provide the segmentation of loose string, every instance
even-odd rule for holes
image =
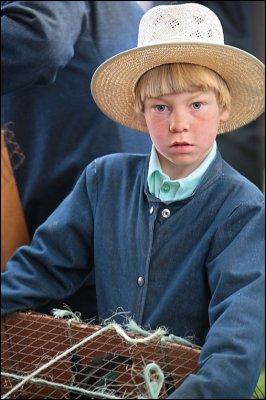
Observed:
[[[30,380],[35,382],[34,377],[38,374],[81,346],[108,330],[114,329],[118,335],[124,338],[128,342],[133,344],[142,343],[148,343],[159,338],[162,344],[169,341],[193,347],[201,348],[184,339],[174,335],[166,336],[167,330],[161,327],[156,330],[152,333],[139,327],[134,320],[129,320],[127,327],[131,332],[144,336],[143,338],[133,338],[129,337],[121,326],[114,322],[110,323],[91,335],[82,340],[37,369],[26,377],[19,377],[19,379],[23,379],[1,398],[5,399]],[[144,369],[143,374],[149,398],[153,399],[157,399],[158,397],[164,381],[164,377],[163,373],[158,365],[154,363],[149,363]],[[69,309],[67,310],[53,309],[52,312],[55,318],[68,318],[68,331],[72,322],[82,322],[78,313],[74,313]],[[61,385],[63,384],[49,383],[52,386]],[[97,392],[98,397],[101,397],[101,393]],[[72,387],[63,385],[64,386],[72,389]],[[107,397],[110,398],[120,398],[118,397]],[[40,381],[47,382],[44,380],[39,380]],[[108,393],[104,393],[105,396]]]
[[[110,323],[112,324],[107,325],[91,335],[85,338],[81,341],[69,348],[65,351],[54,358],[40,367],[36,370],[27,376],[2,397],[2,399],[6,399],[11,394],[22,386],[38,374],[58,361],[67,355],[96,337],[100,335],[104,332],[112,329],[116,330],[117,334],[124,338],[128,342],[133,344],[142,343],[147,343],[160,337],[161,337],[163,330],[159,328],[153,333],[149,337],[139,338],[132,338],[127,335],[123,329],[119,325],[115,323]]]
[[[42,385],[50,386],[57,389],[62,389],[83,394],[88,395],[95,397],[111,399],[121,399],[121,397],[118,397],[106,392],[107,391],[96,391],[98,390],[93,391],[81,388],[76,386],[66,385],[54,382],[51,382],[44,379],[38,378],[39,379],[33,378],[31,378],[30,381],[37,384],[44,384]],[[2,377],[10,378],[18,380],[22,380],[25,378],[22,376],[18,375],[9,373],[1,372]],[[6,398],[6,395],[2,397],[2,398]]]

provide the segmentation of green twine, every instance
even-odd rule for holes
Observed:
[[[178,344],[201,349],[201,347],[197,345],[194,344],[188,340],[178,336],[171,334],[167,336],[164,336],[167,334],[167,330],[161,327],[156,330],[156,331],[161,337],[161,342],[164,343],[168,341]],[[130,320],[127,325],[127,329],[133,333],[143,336],[147,337],[151,335],[151,332],[145,330],[137,325],[137,324],[134,320]]]
[[[201,346],[199,346],[185,339],[178,336],[176,336],[172,334],[171,333],[168,337],[170,341],[171,341],[178,344],[193,347],[191,348],[196,348],[201,349]]]
[[[164,376],[162,371],[158,365],[154,363],[148,363],[144,369],[143,374],[146,386],[147,394],[148,394],[148,398],[153,399],[158,399],[159,394],[164,382]]]
[[[81,313],[79,312],[74,312],[66,305],[63,306],[68,309],[66,310],[58,309],[56,308],[52,309],[52,313],[55,318],[58,319],[62,318],[66,318],[70,321],[82,322],[80,316],[81,318]]]
[[[134,320],[130,320],[127,325],[127,329],[131,332],[139,335],[142,336],[148,337],[151,336],[151,332],[145,330],[137,325],[137,324]],[[167,333],[166,329],[165,329],[161,327],[157,329],[156,332],[159,336],[164,335]]]
[[[152,340],[158,337],[161,339],[161,343],[169,342],[173,342],[178,344],[201,349],[201,347],[196,345],[189,341],[183,338],[171,334],[167,336],[167,330],[162,327],[158,328],[155,332],[151,333],[150,331],[145,330],[138,325],[134,320],[130,319],[126,326],[128,330],[134,333],[147,338],[147,341]],[[143,371],[144,381],[145,381],[148,398],[153,399],[158,399],[161,389],[164,383],[164,375],[161,369],[155,362],[147,364]],[[53,314],[55,318],[62,318],[66,317],[70,319],[70,321],[76,321],[81,322],[79,313],[73,313],[68,307],[68,311],[64,310],[53,309]],[[141,342],[145,342],[146,339],[133,339],[127,336],[121,327],[117,324],[113,322],[112,326],[116,329],[117,333],[124,337],[127,341],[132,343]]]

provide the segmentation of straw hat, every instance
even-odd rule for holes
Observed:
[[[228,121],[220,122],[219,133],[223,133],[234,130],[256,119],[264,110],[264,64],[255,57],[245,51],[224,44],[223,29],[217,16],[208,8],[199,4],[189,3],[187,4],[156,6],[145,13],[140,22],[139,29],[138,47],[118,54],[107,60],[95,71],[91,84],[92,95],[99,108],[111,119],[125,126],[142,131],[148,131],[146,124],[137,118],[134,107],[135,103],[135,86],[142,75],[149,70],[160,65],[171,63],[189,63],[202,65],[216,71],[226,82],[229,87],[232,100],[230,117]]]

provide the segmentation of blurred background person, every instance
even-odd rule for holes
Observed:
[[[31,239],[37,228],[52,212],[71,190],[85,166],[94,159],[107,153],[122,152],[150,153],[151,144],[149,136],[141,132],[137,133],[114,122],[105,116],[94,103],[90,91],[91,76],[100,64],[113,55],[136,45],[139,22],[144,12],[135,1],[1,1],[1,23],[2,45],[1,72],[1,122],[2,128],[11,121],[16,139],[25,157],[24,162],[14,172],[29,234]],[[52,302],[38,311],[49,313],[53,307],[61,308],[64,302],[73,310],[81,312],[82,320],[95,315],[96,305],[95,295],[87,288],[87,284],[93,285],[93,276],[74,296],[60,303]],[[111,101],[109,107],[117,107]]]
[[[145,12],[151,7],[164,4],[172,4],[195,3],[201,4],[211,9],[219,18],[223,26],[225,41],[228,44],[242,49],[253,54],[263,62],[265,63],[265,1],[162,1],[137,1]],[[265,113],[255,121],[241,128],[241,135],[238,129],[230,133],[230,135],[218,135],[216,140],[219,149],[224,159],[231,165],[250,180],[263,191],[265,186],[264,182],[265,164]]]

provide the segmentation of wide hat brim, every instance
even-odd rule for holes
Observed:
[[[231,96],[231,108],[229,120],[220,123],[218,133],[225,133],[239,128],[258,118],[264,112],[264,75],[265,69],[264,64],[255,57],[248,53],[232,46],[215,44],[178,42],[180,43],[158,44],[140,47],[123,52],[107,60],[94,73],[91,83],[92,95],[98,107],[111,119],[125,126],[144,132],[148,131],[146,124],[141,119],[136,117],[135,106],[135,86],[142,75],[149,70],[160,65],[172,63],[188,63],[201,65],[216,71],[225,81],[229,88]]]

